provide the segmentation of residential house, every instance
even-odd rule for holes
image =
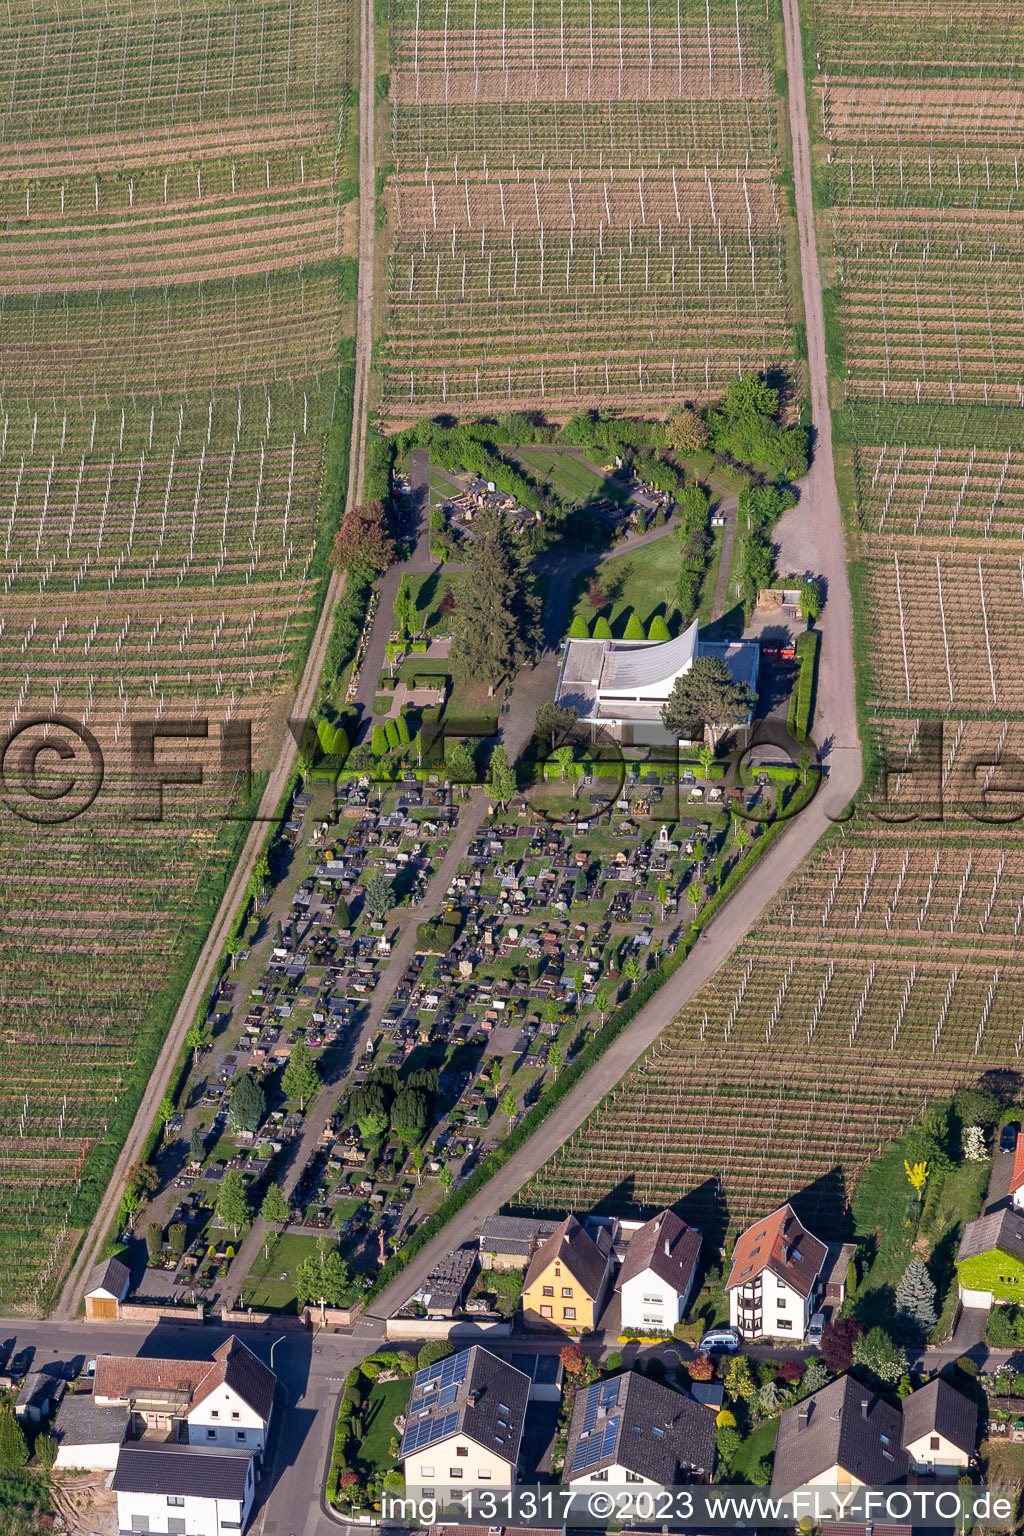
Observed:
[[[574,1488],[587,1488],[593,1483],[630,1484],[664,1487],[690,1482],[710,1481],[715,1455],[715,1417],[692,1399],[631,1370],[577,1392],[569,1429],[562,1481]]]
[[[965,1225],[957,1255],[957,1268],[960,1298],[964,1306],[989,1308],[994,1304],[1024,1301],[1024,1215],[1011,1207],[982,1215]]]
[[[612,1236],[608,1228],[598,1228],[595,1239],[590,1236],[571,1213],[534,1252],[526,1272],[522,1295],[522,1312],[525,1325],[556,1328],[570,1332],[593,1329],[598,1321],[608,1288],[613,1260]]]
[[[114,1468],[128,1429],[129,1409],[123,1404],[97,1404],[89,1393],[74,1393],[66,1396],[57,1415],[52,1432],[58,1446],[55,1463],[56,1467],[89,1470],[109,1470]]]
[[[84,1298],[86,1319],[110,1321],[117,1320],[121,1303],[127,1295],[130,1284],[130,1270],[117,1258],[110,1258],[93,1269],[88,1279]]]
[[[970,1463],[977,1444],[978,1420],[977,1405],[943,1378],[938,1376],[901,1402],[904,1425],[903,1442],[913,1471],[953,1478]]]
[[[406,1489],[415,1488],[417,1497],[436,1499],[440,1507],[469,1489],[487,1486],[506,1489],[514,1486],[530,1389],[530,1377],[479,1346],[474,1346],[415,1373],[401,1443]]]
[[[220,1536],[223,1532],[243,1533],[252,1507],[255,1486],[254,1453],[244,1450],[199,1448],[179,1443],[134,1443],[121,1446],[110,1486],[117,1496],[119,1532],[150,1532],[157,1536]]]
[[[671,1330],[683,1317],[696,1272],[701,1244],[701,1235],[674,1213],[667,1209],[641,1227],[631,1237],[615,1286],[620,1295],[622,1328]]]
[[[276,1376],[234,1335],[215,1351],[211,1361],[150,1359],[138,1357],[99,1356],[93,1386],[93,1399],[98,1403],[126,1405],[132,1416],[132,1432],[163,1431],[171,1440],[196,1446],[264,1452],[273,1405]]]
[[[909,1474],[953,1478],[972,1460],[977,1434],[977,1406],[945,1380],[937,1377],[894,1407],[846,1374],[781,1415],[776,1445],[772,1494],[778,1497],[807,1486],[850,1488],[906,1482]]]
[[[909,1460],[903,1444],[903,1419],[901,1413],[847,1373],[780,1415],[771,1488],[773,1497],[783,1497],[797,1489],[807,1487],[836,1488],[841,1491],[862,1486],[878,1486],[905,1481]]]
[[[1024,1210],[1024,1136],[1018,1135],[1015,1148],[1014,1159],[1009,1187],[1009,1193],[1013,1207],[1018,1210]]]
[[[726,1283],[730,1307],[730,1322],[747,1338],[769,1337],[795,1341],[803,1340],[809,1322],[823,1295],[822,1274],[828,1258],[827,1245],[807,1232],[788,1203],[742,1232],[736,1243],[729,1277]]]

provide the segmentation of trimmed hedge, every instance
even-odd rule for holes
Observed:
[[[790,699],[787,722],[791,734],[799,741],[805,741],[810,733],[813,710],[818,655],[820,647],[820,634],[815,631],[806,631],[797,637],[796,650],[800,663],[798,679]]]

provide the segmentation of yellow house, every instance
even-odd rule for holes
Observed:
[[[590,1330],[596,1326],[604,1303],[612,1268],[612,1242],[610,1233],[604,1228],[599,1228],[596,1242],[587,1233],[571,1213],[547,1240],[535,1250],[527,1270],[522,1295],[523,1322],[527,1326],[553,1328],[568,1332]]]

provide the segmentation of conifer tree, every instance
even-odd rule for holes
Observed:
[[[527,553],[513,539],[504,514],[486,509],[475,519],[468,561],[469,569],[454,618],[451,660],[457,675],[485,680],[491,697],[503,678],[514,675],[538,644],[540,637],[540,603],[535,591]]]
[[[926,1332],[934,1325],[937,1316],[936,1301],[936,1288],[922,1259],[915,1257],[911,1261],[897,1286],[895,1295],[897,1316],[906,1327]]]

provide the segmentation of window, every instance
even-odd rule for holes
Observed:
[[[625,1481],[628,1483],[638,1483],[642,1481],[642,1477],[640,1475],[627,1471],[625,1475]]]
[[[793,1325],[792,1320],[784,1318],[777,1318],[777,1326],[783,1330],[792,1330]]]
[[[145,1515],[133,1515],[131,1518],[131,1530],[134,1532],[148,1532],[150,1528],[149,1517]]]
[[[590,1481],[608,1481],[608,1471],[606,1469],[592,1474],[591,1475]]]
[[[246,1439],[246,1433],[245,1429],[235,1430],[235,1440],[240,1443],[245,1443]]]
[[[777,1297],[776,1305],[778,1310],[785,1309],[788,1304],[788,1298],[782,1294]]]
[[[168,1506],[173,1507],[184,1507],[185,1503],[184,1496],[168,1495],[166,1501]]]
[[[222,1530],[241,1531],[241,1526],[240,1522],[232,1522],[221,1520],[220,1527]]]
[[[184,1517],[168,1517],[167,1526],[168,1532],[168,1536],[185,1536],[186,1528],[186,1521]]]
[[[477,1478],[482,1481],[487,1480],[491,1480],[492,1474],[490,1468],[480,1468],[477,1473]]]
[[[644,1324],[660,1325],[663,1321],[661,1313],[654,1314],[644,1313]]]
[[[573,1307],[563,1307],[563,1319],[568,1320],[575,1320],[576,1316],[576,1309]]]
[[[450,1468],[449,1475],[451,1479],[462,1479],[464,1474],[462,1468]]]
[[[661,1295],[643,1295],[643,1303],[646,1305],[660,1305],[662,1300]]]
[[[434,1499],[435,1495],[435,1490],[432,1488],[425,1488],[423,1491],[424,1498]]]
[[[216,1440],[217,1436],[217,1430],[214,1428],[206,1428],[206,1436],[207,1440]]]
[[[561,1294],[563,1298],[572,1298],[573,1294],[573,1291],[571,1287],[562,1287]]]
[[[553,1297],[554,1293],[554,1289],[553,1286],[543,1286],[543,1295]]]
[[[421,1469],[421,1475],[426,1478],[433,1478],[435,1474],[433,1466],[428,1467],[424,1465]]]
[[[941,1441],[938,1435],[930,1437],[930,1449],[935,1450],[940,1449]]]
[[[542,1317],[551,1318],[553,1317],[553,1309],[551,1305],[541,1305],[540,1310],[540,1314]]]
[[[219,1419],[219,1410],[211,1410],[210,1417],[213,1419]]]
[[[456,1449],[457,1456],[464,1457],[468,1457],[468,1447],[459,1446]]]
[[[231,1416],[232,1420],[236,1421],[240,1419],[240,1413],[237,1411],[232,1411]]]

